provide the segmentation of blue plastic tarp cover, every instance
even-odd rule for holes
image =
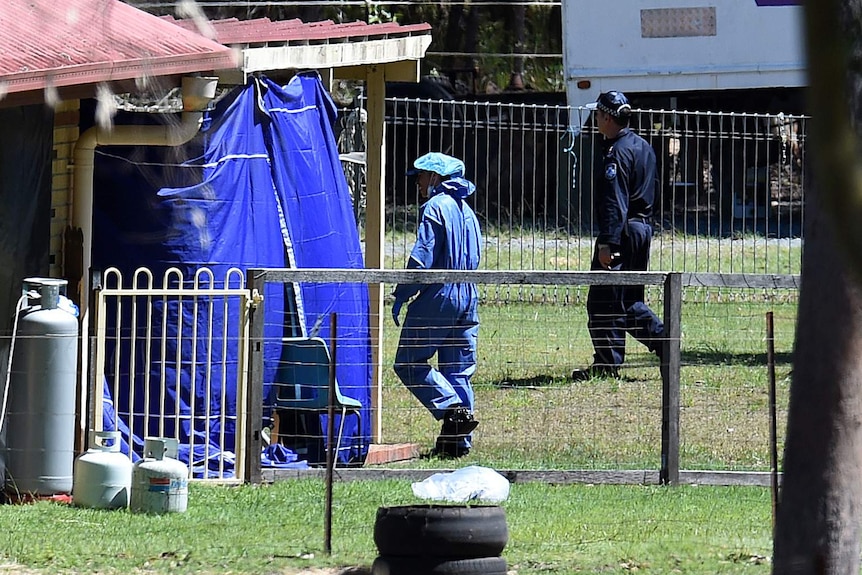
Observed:
[[[158,279],[170,268],[177,268],[187,280],[203,266],[212,270],[212,287],[221,287],[230,268],[364,268],[359,237],[332,127],[336,111],[317,74],[298,74],[285,87],[259,77],[225,97],[205,118],[202,136],[186,148],[187,158],[179,163],[123,148],[109,149],[96,160],[93,264],[96,269],[118,267],[129,278],[138,267],[148,267]],[[163,351],[142,344],[119,358],[125,373],[134,354],[137,368],[134,398],[125,383],[107,382],[113,409],[133,437],[125,444],[142,445],[142,436],[161,434],[180,437],[180,456],[201,477],[232,470],[236,415],[238,357],[234,348],[187,337],[172,338],[178,334],[222,333],[221,326],[240,317],[236,302],[192,314],[192,307],[178,300],[154,301],[150,334],[168,333],[168,348]],[[317,284],[285,285],[268,283],[265,287],[264,399],[268,398],[279,359],[281,336],[316,335],[330,341],[330,314],[337,314],[337,376],[342,392],[364,404],[361,418],[346,418],[340,460],[361,460],[370,435],[371,369],[368,290],[366,284]],[[179,413],[158,428],[152,417],[146,429],[146,405],[161,406],[164,413]],[[292,457],[271,449],[262,460],[280,466],[290,465]],[[109,325],[129,321],[124,310],[108,315]],[[145,374],[151,379],[149,403],[143,389]],[[160,381],[166,381],[166,397],[156,398]],[[164,181],[182,182],[182,186],[159,186]],[[105,366],[109,380],[117,366]],[[229,287],[239,287],[234,275]],[[150,353],[149,365],[142,361]]]

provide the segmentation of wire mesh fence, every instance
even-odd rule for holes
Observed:
[[[569,377],[573,368],[591,364],[593,349],[586,326],[585,304],[560,300],[530,301],[481,299],[477,371],[472,380],[479,426],[474,433],[470,462],[499,469],[538,470],[659,470],[665,464],[668,381],[656,356],[630,338],[622,376],[575,382]],[[679,467],[683,470],[767,472],[770,468],[769,370],[777,380],[776,421],[785,421],[797,293],[796,277],[717,274],[685,274],[679,326],[679,362],[675,367],[678,385]],[[381,387],[374,394],[372,410],[381,423],[380,444],[416,443],[423,454],[432,448],[441,426],[400,381],[392,367],[400,332],[385,309],[381,317],[382,339],[371,344],[382,359]],[[601,276],[637,281],[615,272],[523,272],[519,285],[510,284],[511,289],[586,289],[589,284],[604,281]],[[667,288],[661,288],[665,273],[639,276],[648,286],[648,303],[661,315]],[[314,283],[346,270],[284,270],[285,274],[303,273],[295,281]],[[366,276],[368,282],[392,281],[393,275],[424,272],[349,270]],[[776,341],[773,365],[767,363],[767,337]],[[335,334],[333,343],[342,346],[358,345]],[[774,315],[774,333],[768,334],[766,313]],[[448,465],[444,460],[429,459],[427,466]]]
[[[415,157],[436,149],[462,158],[478,188],[472,204],[483,224],[482,270],[588,270],[596,231],[592,210],[595,194],[594,174],[600,173],[600,137],[585,110],[540,103],[393,98],[387,100],[387,224],[386,267],[402,268],[412,245],[420,200],[414,184],[404,173]],[[622,379],[574,384],[568,380],[571,368],[590,364],[593,352],[586,326],[586,285],[559,285],[526,282],[479,286],[482,300],[478,371],[474,379],[480,424],[475,457],[488,464],[526,468],[657,469],[661,455],[661,377],[654,357],[631,339]],[[708,274],[796,274],[800,272],[804,203],[806,117],[783,114],[747,114],[635,109],[631,127],[651,143],[656,154],[660,178],[656,204],[650,269]],[[766,471],[769,467],[765,314],[775,314],[778,423],[784,420],[797,297],[797,290],[690,283],[682,291],[680,391],[680,468]],[[397,340],[393,325],[386,324],[383,339],[383,440],[432,444],[437,425],[389,369]],[[647,301],[654,307],[663,299],[661,286],[646,286]]]
[[[666,384],[655,356],[631,340],[622,377],[574,384],[569,377],[572,369],[592,363],[592,347],[587,330],[585,302],[590,279],[588,270],[594,229],[591,211],[598,136],[592,126],[563,106],[409,100],[391,100],[390,116],[389,203],[387,267],[401,268],[413,242],[418,197],[403,170],[420,152],[436,148],[465,158],[481,191],[475,206],[485,228],[482,271],[524,271],[517,279],[480,283],[479,368],[473,380],[481,424],[475,435],[474,460],[497,468],[534,469],[658,469],[663,463]],[[691,272],[681,294],[679,386],[679,451],[681,468],[762,471],[768,468],[766,389],[765,313],[775,313],[778,339],[779,421],[783,421],[797,300],[795,285],[763,283],[758,276],[778,277],[798,273],[801,250],[803,145],[805,118],[656,111],[639,111],[633,126],[652,142],[662,165],[662,194],[657,203],[652,270]],[[416,443],[425,450],[432,445],[440,426],[397,379],[391,368],[399,335],[386,310],[378,317],[373,309],[370,324],[384,326],[364,369],[374,371],[373,358],[380,357],[380,386],[370,399],[380,424],[378,442]],[[354,189],[354,207],[360,224],[363,210],[361,155],[348,158]],[[361,153],[362,113],[351,116],[340,136],[354,135],[349,154]],[[659,311],[665,296],[660,283],[647,283],[647,301]],[[541,274],[547,270],[586,274],[578,281],[563,281]],[[248,404],[272,412],[265,396],[251,396]],[[284,316],[271,327],[290,325],[295,318]],[[721,280],[732,273],[738,281]]]

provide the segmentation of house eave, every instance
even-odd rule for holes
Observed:
[[[380,65],[408,60],[419,61],[424,57],[432,39],[430,34],[426,35],[360,41],[356,42],[251,47],[242,47],[243,60],[241,66],[242,71],[247,74],[276,70],[295,69],[346,68],[356,66]]]

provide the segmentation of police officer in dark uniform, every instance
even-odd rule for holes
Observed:
[[[590,270],[620,270],[643,271],[648,269],[650,246],[653,230],[651,221],[654,199],[658,184],[655,153],[649,144],[629,128],[631,106],[623,93],[615,90],[600,94],[595,103],[587,106],[592,109],[598,130],[604,137],[602,147],[603,163],[601,173],[597,175],[596,216],[600,227]],[[594,349],[594,361],[590,367],[573,371],[572,378],[577,381],[598,377],[619,377],[619,368],[624,362],[627,331],[661,358],[664,324],[644,302],[644,286],[617,286],[591,285],[587,300],[588,326]]]

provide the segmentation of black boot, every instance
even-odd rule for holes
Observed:
[[[431,455],[444,458],[459,458],[468,454],[470,449],[461,444],[461,440],[475,430],[479,423],[468,409],[464,407],[450,408],[444,416],[440,434]]]
[[[444,417],[440,435],[445,436],[463,437],[469,435],[478,426],[479,422],[475,420],[472,413],[466,407],[457,407],[448,409]]]
[[[441,459],[456,459],[465,456],[469,453],[470,449],[464,445],[459,445],[458,440],[450,437],[439,436],[436,441],[435,446],[428,455],[434,457]]]

